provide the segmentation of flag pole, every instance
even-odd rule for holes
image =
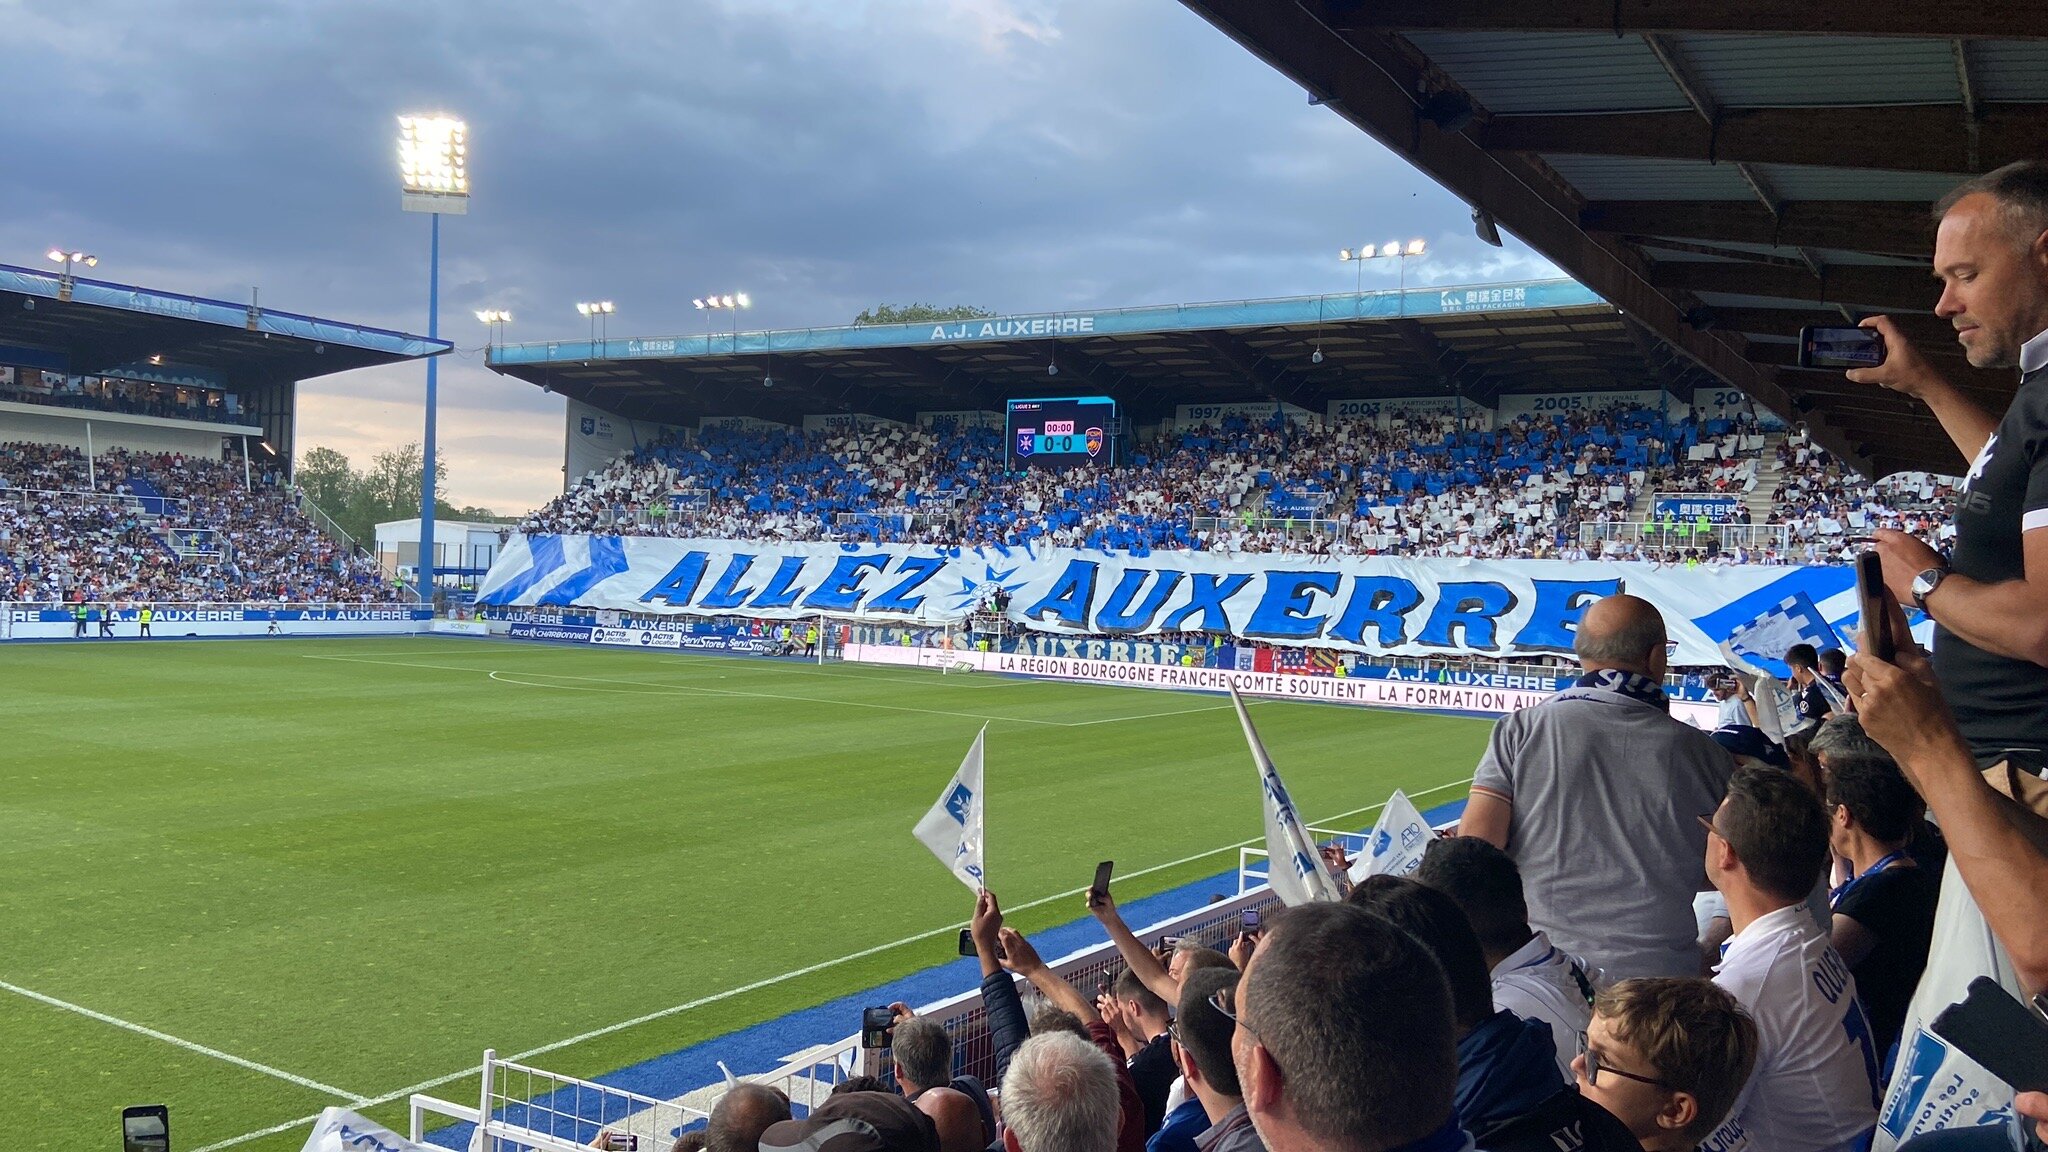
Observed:
[[[987,800],[988,789],[987,754],[985,738],[989,722],[985,721],[977,737],[977,742],[982,748],[982,826],[981,830],[982,840],[981,848],[982,862],[982,892],[987,890],[986,884],[989,858],[988,849],[988,823]]]

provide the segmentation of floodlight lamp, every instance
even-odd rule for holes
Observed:
[[[46,254],[48,259],[54,262],[61,263],[65,261],[67,255],[63,250],[53,248]]]
[[[693,298],[692,303],[695,309],[702,310],[706,308],[706,301],[702,298]]]
[[[1409,241],[1404,254],[1411,256],[1418,256],[1424,254],[1426,247],[1425,239],[1416,238]]]
[[[1340,261],[1350,262],[1354,257],[1350,248],[1340,249],[1339,257]]]
[[[1318,346],[1313,351],[1310,359],[1312,364],[1321,364],[1324,359],[1324,354]]]
[[[729,294],[721,298],[722,307],[731,308],[735,307],[735,297]]]
[[[606,314],[612,314],[615,310],[615,304],[611,301],[607,300],[599,303],[598,308],[601,313]]]
[[[578,313],[585,316],[591,315],[594,306],[588,302],[577,302],[575,306]]]
[[[1379,254],[1384,257],[1394,257],[1400,255],[1401,251],[1401,246],[1399,242],[1395,241],[1391,241],[1382,246]]]
[[[746,293],[740,293],[735,296],[739,307],[743,308],[750,307],[750,299]]]

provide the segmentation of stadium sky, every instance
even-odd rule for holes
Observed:
[[[442,363],[440,433],[454,502],[520,513],[561,490],[561,400],[483,369],[478,307],[513,311],[509,340],[581,337],[576,300],[614,299],[613,337],[702,331],[690,298],[710,290],[751,292],[747,328],[842,324],[877,302],[970,303],[1008,313],[1350,290],[1356,271],[1335,258],[1340,246],[1425,236],[1433,254],[1409,265],[1410,283],[1462,283],[1557,274],[1551,264],[1513,241],[1496,250],[1475,240],[1465,206],[1171,0],[508,0],[460,4],[415,0],[97,0],[70,4],[0,0],[0,38],[17,64],[11,114],[0,118],[0,262],[37,266],[53,244],[97,253],[102,278],[244,301],[255,285],[268,306],[424,333],[427,219],[398,211],[395,114],[445,110],[470,122],[473,207],[444,225],[442,330],[460,350]],[[330,376],[301,386],[298,448],[333,446],[363,466],[376,451],[420,437],[421,367]],[[1393,286],[1391,260],[1366,267],[1366,285]]]

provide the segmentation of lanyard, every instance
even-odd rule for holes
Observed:
[[[1906,857],[1905,850],[1897,850],[1880,859],[1868,868],[1830,892],[1830,908],[1838,907],[1842,899],[1856,886],[1870,876],[1885,869],[1894,863]]]

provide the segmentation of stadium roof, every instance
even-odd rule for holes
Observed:
[[[65,279],[51,272],[0,264],[0,346],[58,354],[63,363],[42,365],[84,376],[130,369],[155,376],[171,376],[183,370],[231,387],[276,384],[450,351],[449,342],[269,309],[81,278]]]
[[[2037,0],[1935,4],[1906,0],[1710,3],[1676,0],[1185,0],[1181,1],[1328,105],[1722,378],[1783,415],[1804,418],[1823,442],[1874,475],[1913,467],[1957,471],[1958,456],[1931,416],[1905,398],[1791,365],[1798,326],[1891,311],[1946,372],[1997,412],[2017,387],[2012,373],[1972,370],[1932,308],[1930,203],[1966,176],[2038,153],[2048,122],[2048,6]]]
[[[1071,389],[1108,392],[1135,421],[1156,420],[1179,404],[1273,399],[1320,411],[1333,399],[1458,394],[1487,406],[1509,392],[1669,387],[1682,396],[1710,380],[1592,293],[1567,279],[1546,281],[1039,314],[960,321],[506,345],[493,349],[487,362],[496,370],[627,416],[683,425],[707,415],[751,415],[790,422],[798,415],[849,410],[906,421],[919,410],[1002,409],[1004,399]]]

